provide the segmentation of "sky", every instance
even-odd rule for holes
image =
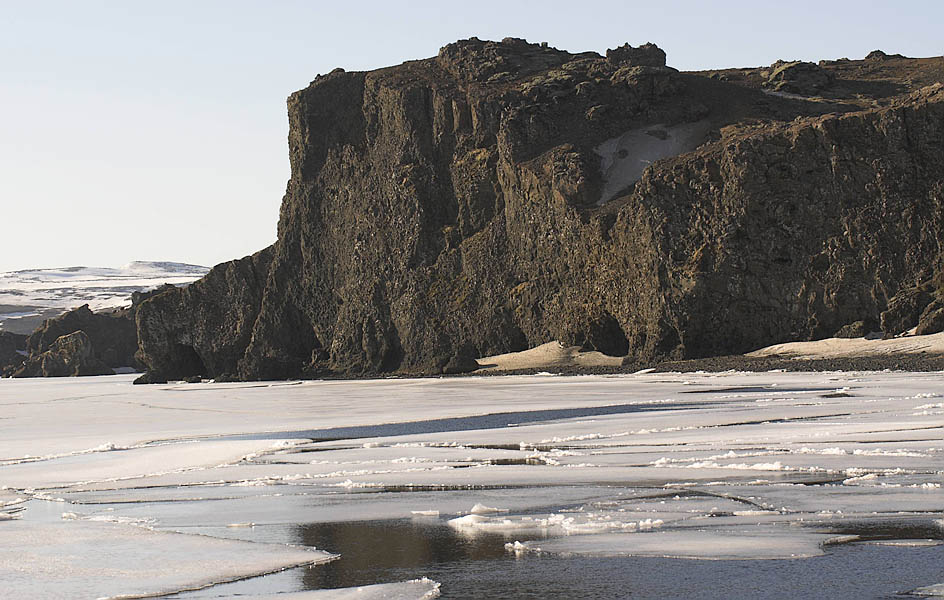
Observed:
[[[328,2],[289,0],[35,1],[0,0],[0,271],[82,265],[116,267],[135,260],[176,261],[210,266],[260,250],[275,241],[279,206],[289,174],[285,97],[331,69],[366,70],[435,55],[440,47],[458,39],[519,37],[575,52],[654,42],[666,51],[669,65],[682,70],[767,65],[778,59],[860,58],[874,49],[914,56],[944,55],[944,1],[886,2],[663,1],[659,2],[492,1]]]

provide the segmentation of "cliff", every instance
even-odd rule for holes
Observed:
[[[56,317],[47,319],[28,336],[17,336],[9,338],[7,332],[0,332],[3,336],[0,340],[21,339],[22,343],[14,357],[2,351],[5,344],[0,344],[0,365],[3,369],[3,374],[15,377],[53,377],[113,374],[117,368],[140,367],[135,358],[138,345],[135,315],[141,302],[164,291],[175,288],[172,284],[166,284],[152,290],[133,292],[131,307],[94,312],[86,305],[67,311]]]
[[[142,303],[137,312],[139,355],[153,380],[194,375],[259,379],[394,372],[433,373],[474,368],[472,358],[525,349],[555,339],[639,363],[745,352],[771,343],[827,337],[853,322],[877,322],[899,291],[937,281],[944,265],[944,106],[944,61],[871,54],[869,60],[774,64],[769,68],[682,73],[665,66],[665,54],[653,45],[577,55],[514,39],[491,43],[472,39],[445,46],[437,57],[365,73],[333,71],[288,98],[291,175],[281,207],[277,244],[253,256],[218,266],[187,289],[170,289]]]

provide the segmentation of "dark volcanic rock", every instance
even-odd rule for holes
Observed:
[[[4,376],[8,376],[26,360],[26,344],[27,336],[4,331],[0,331],[0,375]]]
[[[865,58],[866,60],[873,61],[882,61],[892,59],[902,59],[907,58],[900,54],[888,54],[880,50],[872,50]]]
[[[47,351],[61,336],[80,331],[84,332],[90,341],[95,359],[111,367],[125,367],[135,365],[134,355],[137,348],[136,328],[128,310],[122,310],[106,313],[94,313],[85,305],[69,311],[55,318],[47,320],[28,337],[27,348],[31,357],[39,355]]]
[[[136,378],[132,383],[136,385],[143,384],[164,384],[168,383],[168,379],[156,371],[150,370]]]
[[[437,57],[367,73],[332,72],[289,97],[291,176],[281,208],[277,243],[256,255],[221,265],[187,289],[171,289],[141,303],[137,317],[141,360],[161,378],[234,376],[249,379],[388,372],[433,373],[471,364],[465,358],[520,350],[555,339],[644,362],[739,353],[777,342],[828,337],[844,325],[882,312],[899,289],[933,278],[944,263],[944,88],[938,84],[885,102],[883,106],[802,101],[763,94],[756,88],[588,53],[576,55],[510,38],[499,43],[472,39],[445,46]],[[648,134],[633,160],[653,162],[638,179],[600,206],[611,170],[603,173],[604,159],[616,140]],[[677,155],[646,154],[646,148],[669,142],[675,130],[701,131],[710,132]]]
[[[820,93],[832,83],[833,78],[829,72],[814,63],[798,61],[792,62],[778,62],[771,66],[771,71],[765,86],[774,91],[803,95],[815,95]]]
[[[940,291],[938,297],[927,305],[919,317],[916,330],[916,335],[924,335],[938,333],[944,331],[944,300]]]
[[[864,320],[859,320],[844,326],[837,331],[833,337],[840,338],[859,338],[864,337],[871,333],[879,331],[879,326],[874,319],[868,319]]]
[[[178,379],[196,376],[212,376],[235,371],[251,340],[252,331],[258,317],[273,249],[269,248],[249,257],[216,266],[202,279],[185,288],[165,288],[137,307],[136,319],[139,335],[139,356],[154,373],[152,377],[157,381],[166,382],[167,377]],[[283,350],[288,353],[308,342],[310,327],[301,322],[291,322],[293,312],[287,310],[280,322],[282,329],[277,332],[286,342]],[[284,377],[293,374],[286,370]],[[311,358],[309,349],[306,361]]]
[[[103,375],[113,373],[112,369],[94,355],[92,341],[83,331],[77,331],[59,337],[49,345],[47,350],[31,355],[28,361],[14,373],[12,377],[57,377]]]
[[[56,373],[49,376],[60,376],[64,369],[72,368],[62,365],[77,364],[82,367],[72,370],[84,374],[111,374],[112,370],[102,371],[99,364],[104,364],[111,368],[128,367],[141,367],[135,358],[138,345],[135,316],[140,303],[155,295],[176,287],[171,284],[165,284],[153,290],[132,293],[132,307],[94,313],[86,305],[66,312],[52,319],[48,319],[29,336],[23,336],[23,349],[30,358],[29,368],[23,370],[18,376],[42,376],[47,371]],[[51,362],[45,355],[62,337],[81,331],[89,341],[89,346],[73,343],[61,346],[55,354],[57,358]],[[84,356],[69,358],[64,355],[72,350],[84,353],[88,350],[91,354],[91,359]],[[10,366],[2,370],[6,376],[11,374],[18,369]],[[25,361],[27,357],[21,356],[16,368]],[[51,365],[47,370],[41,366],[47,363]]]
[[[881,328],[886,337],[893,337],[909,330],[917,325],[920,317],[925,309],[931,302],[933,298],[933,288],[931,283],[907,288],[900,291],[889,302],[888,308],[881,313]]]
[[[666,55],[664,51],[654,44],[650,43],[634,48],[627,43],[620,47],[607,50],[606,55],[607,61],[624,66],[641,66],[662,67],[666,67]]]

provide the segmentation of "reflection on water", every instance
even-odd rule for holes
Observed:
[[[561,600],[599,598],[744,598],[767,599],[792,598],[901,598],[901,594],[919,586],[944,581],[944,547],[906,548],[856,545],[832,547],[825,556],[810,559],[705,561],[645,557],[599,558],[529,555],[518,558],[504,550],[504,543],[513,539],[496,534],[465,535],[449,527],[440,519],[309,524],[296,527],[298,542],[341,554],[341,560],[298,572],[304,589],[348,587],[406,580],[426,576],[442,583],[443,599]],[[875,523],[849,523],[848,532],[877,538],[935,538],[934,523],[923,521]]]
[[[173,596],[182,600],[204,600],[393,582],[426,576],[442,583],[442,600],[491,600],[676,599],[723,600],[747,598],[754,600],[854,598],[858,599],[902,599],[914,596],[902,595],[918,587],[944,582],[944,545],[929,547],[908,547],[853,544],[828,547],[826,555],[813,558],[777,560],[693,560],[646,557],[597,557],[528,555],[518,558],[502,549],[506,538],[496,534],[467,537],[451,529],[440,519],[298,525],[295,529],[296,542],[343,554],[342,558],[332,563],[297,569]],[[934,537],[935,522],[922,519],[882,523],[861,521],[848,523],[850,533],[898,539]]]
[[[913,540],[944,540],[944,530],[937,520],[923,518],[913,518],[909,519],[896,519],[856,520],[836,524],[829,529],[835,533],[845,535],[856,535],[862,541]]]
[[[430,567],[453,564],[455,569],[471,561],[507,559],[504,548],[505,538],[500,535],[488,534],[471,536],[463,534],[437,520],[416,519],[378,522],[308,523],[297,528],[298,543],[340,554],[342,558],[329,564],[305,571],[304,582],[307,589],[347,587],[412,579],[427,572]]]

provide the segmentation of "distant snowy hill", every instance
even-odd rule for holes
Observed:
[[[45,319],[55,316],[66,310],[86,304],[93,310],[129,306],[131,292],[152,289],[165,283],[184,285],[200,278],[208,271],[207,267],[182,263],[137,261],[120,268],[85,267],[81,266],[53,269],[33,269],[0,273],[0,329],[17,333],[29,333]]]

